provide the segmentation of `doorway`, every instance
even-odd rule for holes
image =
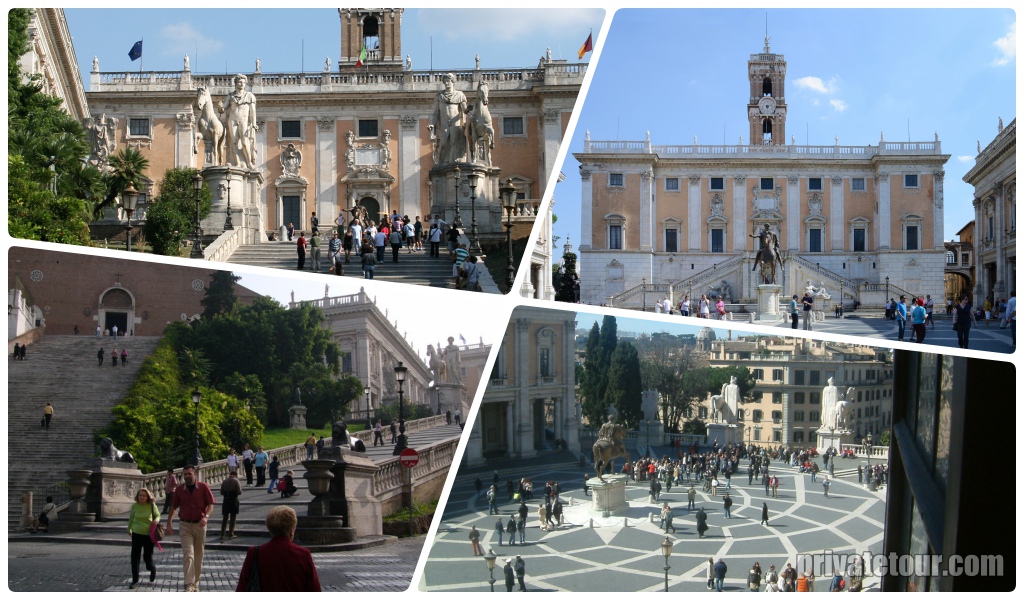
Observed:
[[[359,201],[359,205],[365,208],[370,219],[376,223],[380,223],[380,215],[381,215],[379,202],[375,198],[369,197],[364,197]]]
[[[282,196],[282,225],[293,224],[298,231],[303,227],[301,219],[300,200],[300,196]]]
[[[104,329],[110,331],[115,326],[117,326],[119,334],[125,332],[129,332],[128,327],[128,313],[124,312],[117,312],[108,310],[105,312],[104,323]]]
[[[508,449],[506,429],[508,404],[504,402],[482,404],[481,411],[482,450],[485,456],[508,456]]]

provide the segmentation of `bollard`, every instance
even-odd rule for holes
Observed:
[[[594,523],[593,518],[590,518],[589,521],[589,526],[590,528],[594,528]]]

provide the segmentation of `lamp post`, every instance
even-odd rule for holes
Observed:
[[[437,399],[437,416],[439,416],[443,413],[441,411],[442,403],[442,396],[441,392],[439,388],[435,388]]]
[[[235,229],[232,222],[231,210],[230,179],[227,186],[227,198],[226,217],[224,225],[224,231]]]
[[[371,399],[371,392],[369,382],[364,389],[364,391],[366,398],[366,412],[368,421],[372,419],[372,408],[370,403]],[[371,421],[369,429],[370,428],[371,430],[373,426]]]
[[[506,223],[505,221],[507,244],[507,271],[506,282],[510,291],[513,286],[515,278],[515,268],[513,265],[513,255],[511,233],[512,223],[511,219],[515,204],[517,188],[513,183],[511,178],[508,178],[503,186],[500,187],[499,191],[506,213]]]
[[[844,297],[844,286],[842,281],[840,288],[839,305],[839,318],[843,318],[843,311],[844,305],[843,307]]]
[[[193,179],[193,183],[195,192],[196,216],[194,227],[194,236],[192,249],[190,254],[190,258],[204,259],[204,254],[201,240],[200,217],[200,194],[203,184],[202,176],[197,172]]]
[[[406,379],[407,369],[400,360],[394,369],[397,383],[399,387],[398,391],[399,395],[399,433],[393,453],[396,456],[407,448],[407,439],[405,433],[404,408],[403,395],[403,386]]]
[[[461,218],[459,204],[459,198],[461,174],[460,168],[457,165],[454,172],[455,186],[455,219],[452,225],[458,229],[463,229],[463,224]]]
[[[202,395],[197,385],[192,392],[192,400],[195,410],[194,435],[194,444],[192,460],[193,465],[198,466],[202,461],[199,445],[198,420],[198,411],[202,396]]]
[[[127,251],[131,252],[131,220],[133,212],[136,210],[139,193],[130,182],[128,187],[122,191],[122,209],[126,212],[127,216],[126,235],[127,233]]]
[[[469,251],[474,254],[482,254],[482,249],[479,242],[477,228],[477,222],[475,212],[476,189],[478,184],[479,176],[476,172],[471,171],[468,177],[470,187],[471,207],[471,223],[470,246]]]
[[[661,549],[665,560],[665,564],[663,568],[665,572],[665,592],[669,592],[668,575],[670,568],[668,561],[672,551],[672,543],[667,536],[661,545]]]
[[[486,566],[489,571],[489,578],[490,590],[493,594],[494,590],[494,584],[496,581],[493,574],[493,569],[495,568],[496,556],[492,549],[487,551],[489,552],[484,556]]]
[[[642,306],[643,312],[646,312],[646,279],[645,275],[642,279]]]
[[[865,437],[865,452],[867,459],[867,464],[869,470],[871,466],[870,463],[870,457],[873,438],[872,433],[868,432]]]
[[[889,276],[885,276],[886,288],[885,299],[887,302],[890,296],[889,283],[890,279]]]
[[[650,457],[650,436],[651,420],[647,418],[646,423],[646,440],[645,457]]]

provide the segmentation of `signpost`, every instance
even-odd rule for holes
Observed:
[[[414,534],[413,517],[413,482],[412,469],[419,463],[419,454],[415,449],[408,447],[400,453],[399,458],[400,464],[408,469],[409,495],[409,534],[411,538]]]

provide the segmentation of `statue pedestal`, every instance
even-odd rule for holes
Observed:
[[[772,284],[764,284],[756,286],[757,293],[758,307],[756,321],[777,321],[782,320],[783,316],[779,309],[779,303],[781,291],[781,286]]]
[[[825,428],[817,430],[817,442],[816,447],[819,454],[823,454],[830,448],[835,448],[837,453],[842,450],[841,445],[844,443],[852,443],[853,432],[849,430],[834,430]]]
[[[289,408],[290,420],[290,429],[307,429],[305,417],[308,408],[303,405],[294,405]]]
[[[592,490],[592,504],[590,510],[591,516],[600,517],[607,517],[626,512],[629,508],[625,493],[627,475],[615,474],[617,475],[606,475],[603,482],[597,478],[587,479],[587,484]]]
[[[742,443],[742,428],[735,424],[719,423],[709,423],[707,426],[707,444],[712,445],[717,438],[718,442],[718,447],[722,448],[730,444],[738,444]]]
[[[469,411],[469,406],[467,400],[467,391],[465,385],[461,383],[437,383],[433,392],[435,397],[428,399],[433,401],[433,407],[436,413],[440,403],[440,414],[444,415],[446,411],[451,411],[454,416],[456,409],[459,409],[464,423]]]
[[[475,208],[478,236],[482,239],[496,238],[504,239],[503,216],[499,191],[501,168],[465,163],[453,163],[432,168],[429,174],[431,194],[430,214],[440,214],[450,226],[455,226],[456,202],[457,196],[463,231],[469,237],[471,233],[473,202],[471,198],[472,192],[469,183],[470,174],[477,176]],[[455,168],[460,171],[459,190],[456,194]]]
[[[641,421],[639,425],[638,436],[637,440],[638,446],[642,444],[645,446],[664,445],[663,440],[663,426],[661,422],[652,420],[648,423],[647,421]]]
[[[229,196],[233,229],[248,229],[244,238],[246,244],[252,240],[263,241],[266,237],[263,232],[265,228],[264,216],[259,209],[261,203],[260,190],[264,182],[262,174],[257,171],[224,166],[210,166],[203,169],[202,175],[204,183],[209,187],[212,197],[211,212],[201,222],[204,236],[215,237],[221,234],[225,229]]]

